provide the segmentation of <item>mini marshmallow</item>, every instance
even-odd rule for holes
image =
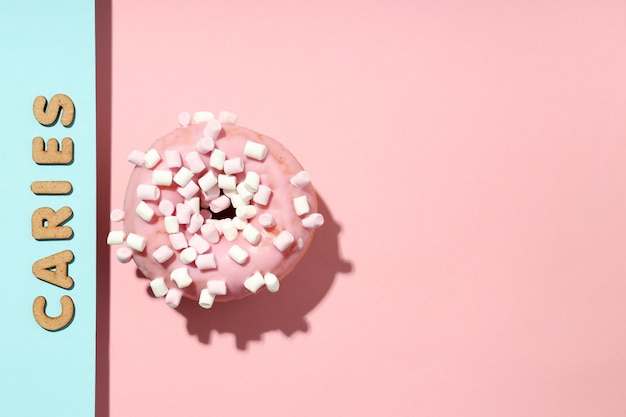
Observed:
[[[231,221],[237,230],[242,231],[248,223],[248,221],[240,218],[238,217],[234,217]]]
[[[221,131],[222,127],[220,122],[216,119],[210,119],[212,120],[208,120],[206,125],[203,131],[204,137],[208,137],[214,139],[216,139]]]
[[[223,167],[224,173],[228,175],[240,173],[244,171],[244,162],[242,158],[236,157],[238,158],[228,159],[224,162],[224,169]]]
[[[175,206],[173,202],[169,200],[164,199],[159,202],[158,208],[160,212],[163,216],[171,216],[174,212]]]
[[[258,204],[263,206],[267,205],[271,196],[272,192],[270,188],[266,186],[261,184],[258,188],[258,191],[254,194],[253,201]]]
[[[244,155],[250,158],[255,159],[261,161],[266,158],[267,152],[267,147],[262,144],[248,140],[244,147]]]
[[[173,270],[170,274],[170,278],[176,283],[179,288],[185,288],[192,284],[192,279],[189,275],[187,267],[181,267]]]
[[[139,184],[136,189],[136,194],[138,199],[148,201],[154,201],[159,199],[160,195],[160,190],[158,186],[151,184]]]
[[[190,181],[183,187],[181,187],[177,188],[177,192],[181,195],[186,199],[191,199],[200,189],[200,188],[194,181]]]
[[[119,209],[113,209],[110,214],[110,220],[114,222],[119,222],[123,220],[125,215],[125,213],[123,210]]]
[[[215,118],[214,114],[212,112],[208,111],[198,111],[193,114],[193,122],[197,124],[198,123],[207,122],[207,121]]]
[[[206,254],[204,254],[198,255],[195,261],[196,266],[200,270],[214,269],[217,267],[215,258],[214,254],[210,253]]]
[[[228,193],[227,195],[231,201],[231,205],[236,209],[243,206],[249,205],[249,201],[244,200],[238,193]]]
[[[208,292],[214,295],[226,295],[227,293],[226,282],[223,280],[208,280],[207,283],[207,288]]]
[[[243,200],[248,202],[252,199],[254,195],[253,191],[249,190],[245,182],[242,182],[237,185],[236,190],[238,194]]]
[[[163,263],[170,259],[173,256],[174,252],[169,246],[165,245],[163,245],[156,249],[152,254],[153,258],[159,263]]]
[[[191,121],[191,114],[188,112],[181,112],[178,116],[178,121],[181,126],[181,127],[185,127],[189,125]]]
[[[226,153],[219,149],[214,149],[210,156],[209,163],[210,166],[216,169],[221,170],[223,169],[226,158]]]
[[[176,212],[175,214],[180,224],[189,224],[191,216],[193,213],[193,208],[188,205],[184,203],[177,203],[176,206]]]
[[[227,111],[220,111],[219,115],[218,116],[218,120],[222,123],[227,123],[236,124],[237,120],[237,115],[234,113]]]
[[[306,185],[310,183],[311,181],[311,177],[309,173],[305,171],[300,171],[290,179],[290,182],[292,186],[297,187],[301,187]]]
[[[197,252],[194,248],[190,247],[188,247],[181,251],[179,256],[181,263],[186,264],[188,264],[195,261],[197,257]]]
[[[219,242],[220,235],[215,225],[211,223],[205,223],[201,228],[200,230],[202,235],[204,239],[210,243],[215,243]]]
[[[127,157],[127,160],[135,165],[140,166],[144,164],[144,161],[145,153],[142,152],[137,150],[133,150]]]
[[[257,210],[255,206],[249,205],[245,205],[247,206],[241,206],[237,208],[236,209],[236,216],[241,218],[244,219],[249,219],[255,217],[257,213]]]
[[[172,246],[175,250],[180,250],[184,249],[188,247],[188,243],[185,237],[184,233],[180,232],[179,233],[169,234],[169,239]]]
[[[195,234],[189,239],[188,243],[191,248],[195,249],[198,254],[202,254],[206,252],[210,249],[211,246],[209,242],[207,241],[201,236],[197,234]]]
[[[141,217],[144,221],[149,222],[151,221],[154,215],[154,210],[143,201],[142,201],[137,205],[136,210],[135,210],[139,217]]]
[[[306,195],[302,195],[297,197],[293,199],[294,208],[296,212],[297,215],[300,216],[309,212],[310,210]]]
[[[258,221],[261,226],[267,229],[274,227],[276,223],[273,217],[270,213],[263,213],[258,217]]]
[[[200,293],[198,304],[203,308],[207,309],[212,307],[215,297],[215,295],[208,293],[210,292],[206,289],[202,289]]]
[[[269,291],[273,293],[277,292],[279,289],[280,283],[277,277],[272,273],[266,273],[264,277],[264,281],[266,286],[268,290]]]
[[[185,199],[184,204],[189,207],[191,208],[192,212],[196,214],[200,213],[200,198],[198,197],[191,197],[193,198]]]
[[[126,245],[130,248],[135,250],[139,252],[143,252],[143,249],[144,251],[146,245],[146,241],[144,237],[131,232],[127,235],[126,240]]]
[[[186,163],[192,173],[196,174],[205,171],[206,167],[199,153],[195,151],[191,151],[184,156],[185,163]]]
[[[209,206],[210,210],[214,213],[218,213],[228,208],[231,204],[230,200],[227,196],[223,195],[209,202]]]
[[[144,166],[147,168],[151,169],[155,166],[161,161],[161,157],[157,150],[155,149],[150,149],[145,153],[144,158]]]
[[[225,221],[221,223],[221,230],[223,234],[225,239],[228,241],[234,241],[237,237],[239,233],[239,232],[232,220],[228,219],[224,219]]]
[[[181,167],[178,171],[173,177],[173,181],[181,187],[183,187],[193,178],[193,174],[189,169],[185,167]]]
[[[173,178],[173,173],[169,170],[154,170],[152,174],[152,184],[159,186],[167,186],[171,185]]]
[[[178,289],[174,288],[170,289],[169,289],[165,297],[165,301],[166,305],[172,308],[177,308],[179,305],[182,299],[183,292]]]
[[[125,246],[121,246],[123,247],[118,248],[116,252],[116,256],[117,260],[121,263],[128,263],[132,258],[133,253],[131,249]]]
[[[261,233],[251,224],[247,224],[244,228],[242,232],[242,236],[250,243],[254,245],[258,244],[261,238]]]
[[[218,183],[218,179],[217,178],[212,170],[210,170],[198,180],[198,184],[203,191],[207,191],[213,187]]]
[[[123,244],[125,235],[123,231],[119,230],[120,231],[110,231],[108,234],[107,239],[107,243],[108,245],[112,245]]]
[[[206,154],[213,150],[215,146],[215,143],[213,138],[209,137],[203,137],[202,139],[198,140],[195,144],[195,148],[198,152],[202,154]]]
[[[152,280],[151,279],[150,286],[156,298],[157,297],[162,297],[166,295],[168,291],[168,288],[163,278],[159,277]]]
[[[246,189],[253,193],[257,192],[258,189],[260,184],[260,175],[256,172],[252,171],[248,171],[245,178],[244,182]]]
[[[263,276],[260,272],[255,272],[255,273],[244,281],[244,287],[253,293],[256,293],[265,283]]]
[[[310,229],[314,229],[319,227],[323,225],[324,223],[324,218],[322,214],[318,213],[313,213],[308,216],[302,219],[302,223],[303,227]]]
[[[240,265],[245,263],[248,260],[249,256],[247,252],[239,246],[238,245],[234,245],[228,250],[228,254],[230,258]]]
[[[218,177],[218,184],[219,188],[226,190],[235,190],[236,188],[236,177],[232,175],[219,174]]]
[[[206,191],[202,191],[201,193],[204,202],[211,201],[219,197],[221,192],[219,188],[220,187],[214,186]],[[208,203],[206,206],[208,207]]]
[[[164,155],[164,159],[165,163],[168,168],[179,168],[182,166],[182,162],[180,154],[178,150],[165,150]]]
[[[194,213],[191,217],[191,218],[186,230],[190,233],[195,233],[200,230],[201,227],[204,223],[204,218],[201,214],[197,213]]]
[[[294,236],[289,232],[284,229],[273,241],[274,246],[281,252],[283,252],[291,246],[295,240]]]
[[[179,233],[180,229],[179,225],[179,221],[177,217],[175,216],[165,216],[164,219],[164,226],[167,233],[170,234]]]

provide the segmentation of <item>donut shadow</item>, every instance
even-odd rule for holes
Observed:
[[[276,294],[264,291],[237,301],[214,304],[210,310],[201,309],[194,300],[183,299],[176,311],[187,319],[187,328],[189,333],[196,336],[201,343],[210,344],[212,331],[234,334],[237,349],[245,350],[251,341],[260,341],[266,332],[279,331],[289,337],[298,332],[310,332],[310,325],[306,318],[307,314],[314,309],[330,290],[337,274],[350,272],[353,268],[351,262],[342,259],[339,244],[340,225],[333,219],[327,205],[318,194],[319,212],[324,215],[325,224],[317,231],[309,250],[291,274],[282,281],[280,289]]]

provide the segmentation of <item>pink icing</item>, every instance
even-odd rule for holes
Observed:
[[[216,301],[226,301],[243,297],[252,293],[244,287],[245,280],[258,272],[262,274],[271,273],[282,279],[294,268],[309,246],[315,230],[302,227],[302,218],[295,213],[293,199],[300,196],[306,196],[312,213],[318,211],[315,193],[311,185],[296,187],[290,184],[290,179],[303,169],[293,155],[280,143],[269,137],[236,125],[225,123],[215,142],[215,148],[225,152],[227,159],[242,158],[245,165],[245,172],[235,174],[238,184],[244,180],[247,170],[260,174],[261,184],[270,188],[272,192],[268,205],[261,205],[251,202],[256,208],[256,215],[247,221],[261,233],[261,241],[255,245],[248,242],[240,233],[234,241],[229,242],[222,236],[218,243],[213,243],[207,252],[214,255],[217,267],[209,270],[199,270],[194,263],[183,264],[180,259],[180,250],[174,250],[175,255],[161,265],[153,258],[152,253],[164,245],[172,247],[169,236],[164,227],[163,217],[158,209],[160,201],[169,200],[175,205],[185,202],[183,196],[177,191],[178,187],[174,182],[171,186],[160,186],[160,197],[153,201],[145,201],[157,214],[147,223],[134,212],[141,200],[137,196],[137,186],[151,183],[153,169],[169,170],[164,159],[151,169],[141,166],[134,167],[125,196],[124,213],[124,233],[134,233],[146,239],[146,249],[141,252],[133,251],[133,258],[140,271],[149,279],[163,277],[168,288],[177,288],[176,283],[169,278],[172,270],[186,266],[193,282],[189,287],[181,289],[185,297],[197,300],[209,280],[223,280],[226,284],[226,295],[216,295]],[[156,141],[151,147],[164,156],[166,150],[178,150],[182,156],[195,151],[196,142],[202,139],[206,123],[198,123],[179,128]],[[244,156],[244,147],[248,140],[266,145],[269,152],[264,160],[260,161]],[[273,245],[274,239],[285,230],[294,235],[294,243],[282,253]],[[249,253],[249,260],[241,266],[230,258],[227,252],[235,244]],[[193,181],[197,182],[210,168],[217,175],[224,173],[209,166],[210,152],[199,156],[208,168],[194,175]],[[270,214],[277,224],[268,230],[259,223],[259,217],[265,213]],[[180,230],[189,241],[194,235],[186,230],[187,225],[181,224]],[[208,203],[199,191],[202,207],[208,207]],[[206,219],[212,215],[204,208],[201,212]],[[171,168],[174,175],[178,169]]]

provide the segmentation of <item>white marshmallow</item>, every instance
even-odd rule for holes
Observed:
[[[228,250],[228,254],[230,258],[239,264],[243,264],[248,260],[249,256],[247,252],[239,246],[238,245],[234,245]]]
[[[168,290],[168,288],[163,278],[159,277],[152,280],[151,279],[150,286],[156,298],[157,297],[163,297],[167,294]]]
[[[221,111],[218,116],[218,120],[222,123],[227,123],[236,124],[237,120],[237,115],[234,113],[227,111]]]
[[[125,212],[123,210],[119,209],[113,209],[110,214],[110,220],[113,222],[119,222],[123,220],[125,216]]]
[[[236,208],[236,216],[241,218],[244,219],[249,219],[255,217],[257,213],[257,210],[255,206],[249,205],[244,205],[246,206],[241,206]]]
[[[237,193],[229,193],[226,195],[230,198],[231,204],[235,209],[239,207],[249,205],[249,202],[245,200]]]
[[[237,230],[242,231],[248,223],[248,221],[244,219],[242,219],[238,217],[234,217],[231,221]]]
[[[131,249],[125,246],[121,246],[123,247],[118,248],[116,252],[116,256],[117,260],[121,263],[128,263],[132,258],[133,253]]]
[[[127,235],[126,240],[126,245],[130,248],[139,252],[141,252],[145,249],[146,243],[146,241],[144,237],[131,232]]]
[[[188,241],[189,246],[196,250],[197,254],[202,254],[208,251],[211,247],[210,243],[205,240],[202,236],[195,234]]]
[[[221,170],[223,169],[226,158],[226,153],[219,149],[214,149],[211,154],[210,156],[209,163],[210,166],[216,169]]]
[[[179,168],[182,166],[182,162],[180,154],[178,150],[166,150],[164,153],[165,165],[169,168]]]
[[[237,185],[236,189],[238,194],[241,198],[243,200],[247,202],[248,202],[253,199],[254,193],[254,192],[249,190],[247,187],[245,182],[242,182]]]
[[[236,189],[236,177],[232,175],[219,174],[218,177],[218,187],[224,190],[231,190],[231,191]]]
[[[208,280],[207,283],[207,289],[211,294],[218,295],[226,295],[227,293],[226,282],[223,280]]]
[[[204,137],[208,137],[214,139],[216,139],[221,131],[222,127],[220,122],[216,119],[212,119],[208,120],[206,125],[203,131]]]
[[[177,308],[179,305],[182,299],[183,292],[177,288],[173,288],[168,290],[168,292],[165,297],[165,304],[172,308]]]
[[[202,254],[197,256],[195,263],[198,269],[201,270],[214,269],[217,267],[215,258],[214,254],[210,253],[206,253],[208,254]]]
[[[195,151],[191,151],[184,156],[185,163],[186,163],[192,173],[196,174],[202,172],[206,167],[199,153]]]
[[[135,165],[140,166],[144,164],[144,161],[145,153],[142,152],[137,150],[133,150],[127,157],[127,160]]]
[[[263,213],[258,217],[258,221],[260,225],[267,229],[274,227],[276,223],[273,217],[270,213]]]
[[[324,218],[322,214],[318,213],[313,213],[308,216],[302,219],[302,223],[303,227],[310,229],[318,228],[324,224]]]
[[[192,212],[193,213],[198,214],[200,211],[200,198],[198,197],[192,197],[188,199],[185,199],[184,204],[190,208],[191,208]]]
[[[212,112],[208,111],[198,111],[193,114],[193,122],[197,124],[198,123],[207,122],[207,121],[215,118],[214,114]]]
[[[206,174],[199,178],[198,183],[198,184],[203,191],[207,191],[213,187],[218,183],[218,179],[217,178],[212,170],[209,170]]]
[[[255,272],[255,273],[244,281],[244,287],[253,293],[256,293],[265,283],[263,276],[260,272]]]
[[[154,210],[143,201],[142,201],[137,205],[136,210],[135,210],[139,217],[141,217],[144,221],[149,222],[151,221],[154,215]]]
[[[242,158],[236,157],[238,158],[228,159],[224,162],[224,166],[223,171],[224,169],[225,174],[230,175],[240,173],[244,171],[244,162]]]
[[[261,234],[252,224],[248,224],[243,228],[242,235],[247,241],[253,245],[254,245],[258,244],[261,238]]]
[[[257,192],[258,188],[260,184],[260,175],[256,172],[252,171],[248,171],[245,178],[244,182],[246,189],[253,193]]]
[[[239,232],[234,223],[229,219],[225,219],[225,221],[221,223],[221,230],[223,234],[225,239],[228,241],[234,241],[237,237],[239,233]]]
[[[188,264],[195,261],[198,255],[196,250],[192,247],[188,247],[181,251],[179,256],[180,260],[183,264]]]
[[[260,143],[255,142],[248,140],[244,147],[244,155],[250,158],[255,159],[261,161],[266,158],[267,152],[267,147]]]
[[[159,263],[163,263],[170,259],[173,256],[174,252],[169,246],[165,245],[163,245],[155,250],[152,254],[153,258]]]
[[[107,240],[107,244],[110,245],[115,245],[124,243],[125,233],[121,230],[118,231],[111,231],[108,233]]]
[[[155,166],[161,161],[161,157],[157,150],[155,149],[150,149],[145,153],[144,158],[144,165],[147,168],[151,169]]]
[[[295,240],[294,236],[290,232],[283,230],[273,241],[274,246],[281,252],[283,252],[291,246]]]
[[[160,195],[160,190],[158,186],[151,184],[139,184],[136,189],[137,198],[142,200],[149,201],[154,201],[159,199]]]
[[[176,283],[179,288],[185,288],[192,284],[192,279],[189,274],[187,267],[181,267],[173,270],[170,274],[170,278]]]
[[[180,229],[178,218],[175,216],[165,216],[164,219],[164,225],[165,229],[168,234],[179,233]]]
[[[198,304],[203,308],[207,309],[212,307],[215,297],[215,295],[208,293],[210,292],[206,289],[202,289],[200,293]]]
[[[271,196],[272,192],[272,190],[268,187],[262,184],[258,186],[258,191],[254,194],[253,201],[258,204],[263,206],[267,205]]]
[[[152,174],[152,184],[159,186],[167,186],[171,185],[173,178],[173,173],[169,170],[154,170]]]
[[[193,174],[189,169],[185,167],[181,167],[178,171],[173,177],[173,181],[181,187],[183,187],[193,178]]]
[[[163,216],[169,216],[173,214],[175,207],[173,202],[169,200],[165,199],[164,199],[162,200],[161,200],[158,207],[160,212]]]
[[[280,283],[278,279],[274,274],[270,273],[266,273],[264,277],[264,281],[268,291],[275,293],[279,290]]]
[[[300,171],[290,179],[290,182],[292,186],[297,187],[301,187],[306,185],[310,183],[311,181],[311,177],[309,173],[305,171]]]
[[[300,216],[309,212],[310,210],[306,195],[302,195],[302,196],[295,197],[293,200],[294,208],[296,212],[297,215]]]

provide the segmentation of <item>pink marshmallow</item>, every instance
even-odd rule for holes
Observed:
[[[322,214],[318,213],[313,213],[308,216],[302,219],[302,224],[305,228],[312,229],[320,227],[324,224],[324,218]]]
[[[273,244],[280,252],[284,252],[286,250],[292,245],[295,240],[294,236],[288,231],[284,230],[274,239]]]
[[[226,209],[231,205],[230,200],[227,196],[223,195],[209,202],[209,206],[210,210],[214,213],[218,213]]]
[[[150,184],[139,184],[136,190],[137,198],[143,200],[147,201],[151,201],[158,200],[160,196],[160,190],[158,186]]]
[[[174,288],[170,288],[165,296],[165,301],[168,306],[172,308],[177,308],[179,305],[181,301],[183,293],[180,289]]]
[[[203,161],[198,152],[192,151],[185,155],[184,159],[191,172],[195,174],[205,171],[206,167]]]
[[[188,205],[183,203],[178,203],[176,206],[176,216],[178,220],[179,224],[189,224],[191,216],[195,213],[193,213],[193,209]]]
[[[264,206],[267,205],[271,196],[272,190],[268,187],[264,185],[260,184],[258,190],[254,195],[253,200],[256,203]]]
[[[267,229],[275,226],[276,223],[274,219],[270,213],[263,213],[258,217],[258,221],[261,226]]]
[[[188,247],[188,243],[185,237],[184,233],[180,232],[179,233],[169,234],[169,238],[173,248],[177,250],[180,250]]]
[[[145,153],[141,152],[137,150],[134,150],[128,155],[127,160],[135,165],[139,166],[144,164],[144,159]]]
[[[217,265],[216,264],[215,258],[214,254],[209,253],[211,254],[204,254],[198,255],[195,261],[196,266],[201,270],[211,269],[215,269]]]
[[[175,150],[165,150],[164,155],[164,159],[165,163],[168,168],[179,168],[182,166],[182,162],[181,157],[179,151]]]
[[[187,231],[190,233],[195,233],[200,230],[201,227],[204,223],[204,218],[201,214],[197,213],[194,213],[191,217],[189,223],[187,227]]]
[[[219,232],[214,224],[210,223],[205,223],[207,224],[202,225],[200,230],[203,237],[210,243],[216,243],[219,241],[220,237]]]
[[[158,208],[160,212],[163,216],[169,216],[173,214],[175,207],[172,201],[163,199],[159,204]]]
[[[133,251],[129,248],[125,246],[121,246],[123,247],[118,248],[116,252],[116,256],[117,260],[121,263],[127,263],[132,259]]]
[[[174,252],[169,246],[165,245],[164,245],[156,249],[152,254],[153,258],[159,263],[163,263],[170,259],[173,256]]]
[[[290,179],[290,182],[292,186],[297,187],[301,187],[306,185],[310,183],[311,181],[311,177],[309,173],[305,171],[300,171]]]
[[[224,172],[228,175],[240,173],[244,171],[244,162],[241,158],[237,157],[239,158],[227,159],[224,163]]]
[[[190,181],[183,187],[181,187],[177,188],[177,192],[181,195],[186,199],[190,199],[196,195],[200,189],[200,188],[194,181]]]
[[[207,283],[207,289],[210,294],[217,295],[226,295],[227,291],[226,286],[226,282],[223,280],[208,280]]]
[[[196,142],[195,147],[197,151],[203,154],[206,154],[213,150],[215,146],[214,139],[211,137],[204,137]]]
[[[125,214],[123,210],[119,209],[115,209],[111,211],[110,216],[110,220],[114,222],[119,222],[123,220]]]
[[[189,246],[196,250],[197,254],[202,254],[208,251],[211,247],[210,243],[205,240],[202,236],[195,234],[189,239]]]

